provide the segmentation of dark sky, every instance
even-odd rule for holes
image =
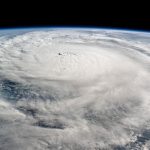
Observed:
[[[115,7],[111,4],[106,2],[106,4],[102,4],[89,2],[88,4],[84,5],[78,4],[74,2],[76,1],[70,1],[70,4],[64,4],[57,1],[56,0],[55,4],[51,3],[52,4],[45,3],[41,1],[37,4],[37,2],[35,5],[25,2],[21,1],[20,4],[22,6],[16,5],[18,6],[14,7],[7,8],[5,4],[3,7],[3,10],[0,10],[0,26],[1,28],[10,27],[43,26],[90,26],[114,28],[123,28],[141,30],[150,30],[150,15],[149,10],[145,6],[144,9],[140,3],[140,7],[135,6],[128,4],[124,4],[121,0],[121,6],[116,5]]]

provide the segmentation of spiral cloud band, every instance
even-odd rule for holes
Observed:
[[[0,149],[5,150],[91,150],[110,149],[114,150],[137,149],[150,149],[150,33],[115,30],[93,29],[74,29],[57,28],[55,29],[40,29],[4,30],[0,31]]]

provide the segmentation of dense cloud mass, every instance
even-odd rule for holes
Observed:
[[[0,149],[5,150],[100,150],[104,149],[117,150],[133,149],[142,150],[150,149],[150,33],[113,30],[83,29],[29,29],[21,30],[17,30],[4,30],[0,31]]]

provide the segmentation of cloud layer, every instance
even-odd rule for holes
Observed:
[[[124,149],[136,149],[149,148],[150,138],[150,67],[150,57],[150,34],[146,33],[108,30],[82,29],[46,29],[48,30],[15,31],[7,31],[6,34],[0,32],[0,127],[0,149],[7,150],[28,150],[73,150]]]

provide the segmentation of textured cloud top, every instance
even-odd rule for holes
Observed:
[[[5,150],[84,150],[113,149],[111,150],[138,149],[150,149],[150,49],[150,33],[113,30],[83,29],[39,29],[29,30],[25,30],[8,30],[0,31],[0,149]]]

